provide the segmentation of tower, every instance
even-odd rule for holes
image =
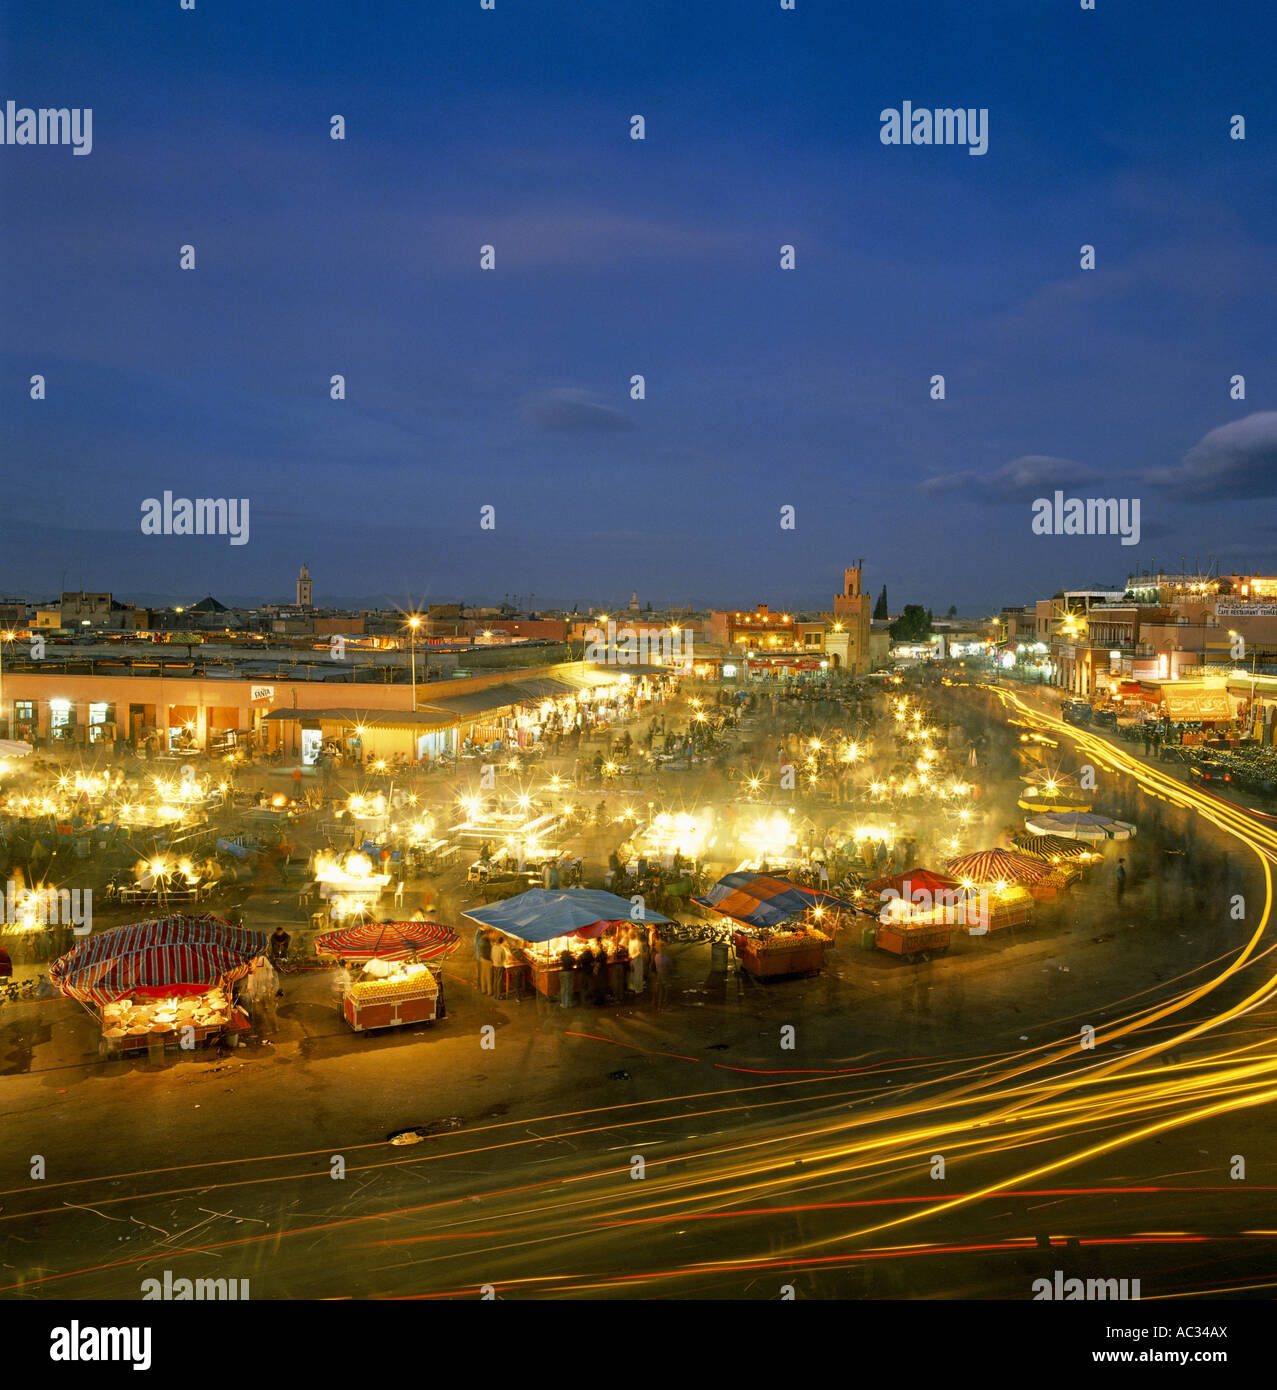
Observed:
[[[312,583],[308,567],[303,564],[300,569],[298,578],[296,582],[296,606],[308,608],[312,606]]]
[[[863,560],[858,560],[855,566],[844,568],[843,591],[835,596],[833,607],[834,627],[826,636],[826,646],[839,665],[850,674],[865,674],[869,669],[869,641],[871,610],[869,596],[863,591],[862,580]]]

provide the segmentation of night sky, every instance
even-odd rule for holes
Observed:
[[[0,591],[41,598],[64,586],[180,601],[290,599],[298,565],[310,564],[317,600],[579,602],[828,605],[846,563],[865,557],[867,588],[968,615],[1069,587],[1114,583],[1152,559],[1277,571],[1277,278],[1274,274],[1276,8],[1270,3],[1026,0],[963,4],[756,0],[616,2],[429,0],[395,3],[66,3],[0,5],[0,104],[93,107],[94,150],[0,146],[0,437],[5,475]],[[1141,498],[1142,542],[1032,535],[1030,501],[1053,492]],[[161,492],[251,499],[250,542],[141,535],[140,504]],[[880,110],[913,106],[988,108],[989,148],[883,146]],[[332,374],[346,375],[348,399],[329,400]],[[47,401],[28,398],[35,372],[47,376]],[[646,376],[648,399],[630,400],[631,374]],[[945,374],[947,400],[929,400],[932,374]],[[196,270],[178,269],[182,244],[195,244]],[[496,270],[479,270],[482,244],[496,246]],[[1095,245],[1097,269],[1079,270],[1082,244]],[[347,140],[329,139],[332,114],[346,117]],[[1246,400],[1229,399],[1233,374],[1246,375]],[[1229,139],[1232,115],[1246,116],[1246,140]],[[646,141],[629,139],[633,114],[646,117]],[[796,247],[796,270],[779,269],[783,243]],[[482,505],[496,507],[496,530],[480,531]]]

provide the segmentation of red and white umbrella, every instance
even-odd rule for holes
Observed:
[[[408,920],[399,922],[364,922],[320,934],[314,939],[317,953],[355,961],[376,959],[387,960],[405,959],[413,955],[422,961],[442,961],[456,949],[461,940],[452,928],[438,923]]]
[[[1037,882],[1050,871],[1050,866],[1044,861],[998,848],[966,854],[948,861],[947,866],[950,872],[963,882],[983,884],[1022,882]]]

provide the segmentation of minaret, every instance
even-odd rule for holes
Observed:
[[[308,608],[312,606],[312,583],[308,567],[302,564],[296,584],[296,603],[298,607]]]

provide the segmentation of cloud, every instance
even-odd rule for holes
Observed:
[[[926,497],[960,493],[973,500],[989,503],[1016,503],[1034,500],[1059,488],[1068,488],[1096,483],[1106,476],[1087,465],[1068,459],[1039,455],[1025,455],[1008,462],[990,474],[978,474],[971,469],[926,479],[918,485],[917,491]]]
[[[615,432],[635,429],[633,421],[622,411],[606,404],[590,393],[578,388],[555,388],[524,400],[521,409],[524,419],[539,430],[559,432]]]
[[[1148,472],[1147,483],[1166,488],[1175,495],[1186,499],[1209,498],[1217,500],[1262,499],[1277,496],[1277,412],[1258,412],[1210,431],[1185,456],[1180,465]]]

